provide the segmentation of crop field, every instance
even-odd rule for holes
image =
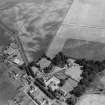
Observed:
[[[105,50],[105,24],[104,13],[105,9],[104,4],[105,6],[105,1],[103,0],[100,1],[96,0],[91,0],[93,1],[87,0],[74,0],[74,1],[71,7],[66,15],[64,20],[61,26],[57,32],[57,33],[48,49],[47,55],[52,57],[58,53],[60,51],[61,51],[65,52],[68,56],[72,56],[78,58],[82,58],[97,59],[104,59],[105,55],[104,52],[105,54],[104,48]]]

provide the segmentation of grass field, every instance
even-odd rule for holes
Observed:
[[[17,82],[12,81],[9,77],[8,72],[12,70],[16,70],[16,68],[8,68],[7,65],[6,65],[2,63],[0,63],[0,102],[1,102],[0,105],[1,105],[1,103],[4,103],[5,101],[5,103],[16,95],[17,91],[16,90],[18,86],[19,86],[21,85]],[[17,70],[18,72],[18,69]]]
[[[66,15],[64,20],[62,24],[48,49],[47,55],[52,57],[58,53],[56,52],[62,51],[69,56],[72,56],[78,58],[85,58],[83,57],[90,59],[104,59],[105,57],[105,21],[104,17],[105,17],[104,13],[105,9],[105,1],[103,0],[97,1],[99,0],[91,0],[93,1],[87,0],[74,0],[74,1],[71,7]]]
[[[87,41],[89,42],[86,41],[74,39],[68,39],[65,44],[62,51],[68,56],[76,58],[83,58],[97,60],[104,60],[105,58],[105,44],[104,43],[92,42]]]

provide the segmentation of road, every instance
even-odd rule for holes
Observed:
[[[7,31],[12,35],[13,35],[14,38],[18,46],[19,50],[20,53],[23,60],[25,64],[25,69],[27,74],[30,75],[34,76],[29,66],[28,65],[29,63],[26,55],[25,54],[24,49],[22,45],[21,41],[18,35],[18,32],[14,30],[13,30],[8,27],[1,21],[0,22],[0,27]]]
[[[7,31],[12,35],[13,35],[14,39],[15,39],[17,44],[22,57],[26,65],[28,65],[28,60],[25,54],[24,49],[23,47],[20,39],[17,31],[15,30],[13,30],[8,27],[1,21],[0,22],[0,27],[1,27]]]

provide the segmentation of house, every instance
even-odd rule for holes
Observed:
[[[12,61],[15,63],[19,65],[23,65],[24,63],[22,59],[18,59],[17,57]]]
[[[29,95],[37,105],[42,105],[47,102],[49,103],[50,100],[48,98],[39,88],[34,85],[35,86],[31,86],[28,92]],[[46,105],[47,105],[47,104],[46,103]]]
[[[47,81],[45,81],[45,84],[48,88],[49,86],[52,90],[53,91],[59,88],[58,84],[60,83],[60,80],[54,76],[52,77]]]
[[[34,83],[45,95],[51,99],[55,99],[55,96],[51,93],[53,92],[49,92],[48,89],[47,90],[43,84],[43,81],[42,83],[38,80],[40,79],[35,79]]]
[[[10,46],[7,47],[5,51],[4,49],[4,53],[7,55],[7,59],[13,63],[15,63],[19,65],[22,65],[24,63],[22,57],[21,59],[21,55],[16,44],[15,43],[11,43]]]
[[[18,53],[18,48],[16,44],[15,43],[11,43],[4,51],[5,54],[12,55],[13,53],[13,55]]]
[[[39,70],[37,67],[33,66],[31,68],[34,74],[36,74]]]

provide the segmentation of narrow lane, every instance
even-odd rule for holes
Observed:
[[[15,30],[13,30],[8,27],[0,20],[0,27],[7,31],[8,32],[12,35],[13,35],[14,38],[18,46],[19,50],[20,53],[25,65],[25,69],[27,74],[33,76],[34,76],[33,73],[28,64],[29,64],[28,60],[25,54],[24,49],[22,45],[21,41],[18,35],[18,32]]]
[[[14,38],[15,39],[19,49],[19,51],[26,65],[28,65],[28,60],[25,54],[24,49],[21,42],[17,31],[15,30],[13,30],[8,27],[0,20],[0,27],[1,27],[5,30],[9,32]]]

